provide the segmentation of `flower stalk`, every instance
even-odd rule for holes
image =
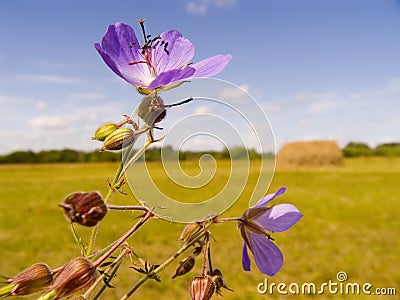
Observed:
[[[206,231],[201,231],[195,236],[191,239],[191,241],[184,244],[171,256],[155,269],[153,270],[151,274],[148,274],[144,276],[138,281],[136,283],[120,300],[125,300],[129,298],[135,291],[149,279],[155,275],[159,274],[162,271],[177,258],[184,252],[189,248],[206,236]]]
[[[88,300],[90,296],[94,291],[99,284],[107,277],[109,277],[105,280],[109,283],[116,273],[122,263],[123,260],[126,256],[127,255],[131,253],[131,250],[129,246],[127,246],[123,248],[123,249],[116,259],[111,263],[107,269],[102,272],[101,276],[98,277],[95,282],[84,294],[83,297]],[[104,284],[92,299],[93,300],[98,299],[105,289],[106,288],[106,284]],[[108,273],[112,270],[111,274]]]

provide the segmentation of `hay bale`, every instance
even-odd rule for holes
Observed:
[[[277,168],[288,168],[311,167],[318,167],[341,166],[343,162],[343,153],[335,141],[302,141],[298,142],[292,142],[284,145],[277,155]]]

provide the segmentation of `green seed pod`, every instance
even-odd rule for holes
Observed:
[[[214,294],[216,287],[214,282],[210,276],[206,275],[203,275],[205,276],[196,277],[192,279],[190,287],[191,300],[207,300],[211,299],[212,295]]]
[[[134,132],[131,128],[123,127],[122,127],[115,130],[105,138],[103,145],[103,147],[98,151],[102,151],[109,150],[107,151],[121,150],[121,149],[130,145],[133,144],[136,139],[136,136]]]
[[[105,123],[98,127],[93,136],[92,139],[100,141],[104,141],[108,135],[109,135],[117,129],[119,129],[118,128],[117,124],[108,122],[109,123]]]
[[[192,256],[187,257],[179,262],[179,264],[172,278],[173,279],[178,276],[181,276],[189,272],[194,267],[195,261],[195,255],[190,255]]]

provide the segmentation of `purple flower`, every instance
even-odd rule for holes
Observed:
[[[273,194],[268,195],[263,198],[253,207],[246,210],[242,216],[238,226],[240,232],[244,241],[243,245],[242,260],[242,265],[245,271],[250,271],[250,258],[247,249],[248,247],[252,253],[256,264],[260,271],[264,274],[271,276],[275,275],[281,268],[283,264],[283,256],[280,250],[272,241],[272,237],[265,231],[275,232],[279,232],[287,230],[300,220],[303,215],[299,211],[296,207],[290,204],[281,204],[270,207],[265,207],[269,202],[286,191],[285,186]]]
[[[204,77],[210,77],[215,75],[222,71],[231,59],[232,55],[217,55],[193,64],[191,62],[195,52],[194,45],[179,32],[175,30],[170,30],[162,33],[154,38],[146,34],[144,28],[144,20],[139,20],[144,37],[145,44],[140,45],[132,27],[123,23],[110,24],[100,43],[96,43],[95,47],[107,65],[119,76],[131,84],[137,87],[140,92],[149,93],[154,89],[168,89],[176,86],[187,80]]]

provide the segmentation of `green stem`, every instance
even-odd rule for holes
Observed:
[[[243,221],[241,217],[232,217],[228,218],[218,218],[213,222],[216,223],[222,223],[232,221]]]
[[[118,181],[122,175],[124,175],[127,170],[131,165],[133,163],[139,159],[140,157],[145,151],[150,144],[153,143],[153,140],[148,139],[144,145],[137,151],[123,167],[116,181]]]
[[[104,200],[106,204],[110,201],[111,198],[115,191],[115,187],[118,183],[120,179],[130,166],[133,163],[144,153],[147,148],[153,141],[154,140],[147,140],[146,142],[133,156],[125,165],[121,162],[118,169],[115,174],[112,182],[109,187],[108,192]],[[98,232],[99,224],[98,224],[92,229],[91,234],[89,241],[87,253],[88,256],[92,254],[96,240],[97,232]]]
[[[126,205],[128,206],[112,205],[107,205],[107,208],[110,210],[139,210],[148,211],[149,209],[147,207],[143,206],[134,206]]]
[[[38,298],[37,300],[50,300],[54,299],[55,295],[56,297],[57,291],[55,290],[53,290],[44,295]]]
[[[125,300],[129,298],[139,287],[149,279],[162,271],[179,256],[190,247],[193,245],[206,235],[206,231],[202,231],[196,236],[188,243],[185,244],[180,248],[170,257],[163,263],[149,274],[148,274],[140,279],[120,300]]]
[[[18,284],[10,284],[1,288],[0,289],[0,298],[2,298],[10,295],[13,290],[16,286]]]
[[[123,167],[123,166],[122,162],[121,162],[114,176],[114,178],[108,190],[108,192],[104,200],[106,204],[107,203],[108,203],[115,191],[114,187],[120,177]],[[95,243],[100,222],[92,229],[89,241],[88,248],[85,255],[89,256],[91,255],[94,248]]]

